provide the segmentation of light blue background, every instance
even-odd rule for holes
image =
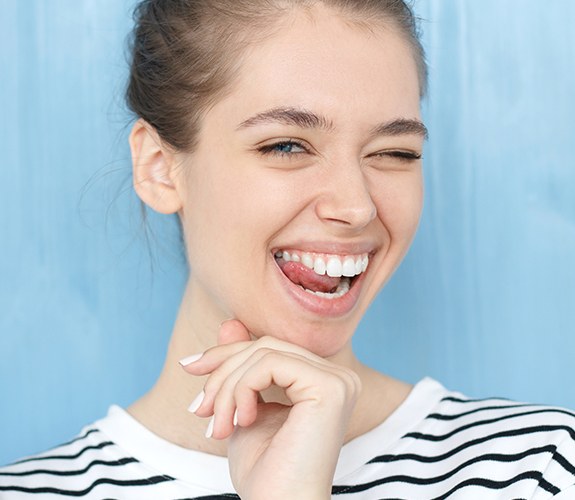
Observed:
[[[428,374],[449,386],[476,396],[498,395],[575,407],[575,265],[575,29],[575,3],[570,0],[420,0],[416,9],[422,17],[432,82],[424,113],[431,135],[425,156],[426,206],[418,237],[406,261],[364,319],[355,344],[360,357],[377,368],[412,382]],[[121,103],[126,68],[123,49],[130,22],[130,0],[0,0],[0,464],[71,438],[86,423],[103,415],[111,402],[127,405],[151,386],[160,367],[186,274],[172,225],[153,219],[152,259],[148,256],[136,199],[130,191],[130,166],[126,141],[128,118]]]

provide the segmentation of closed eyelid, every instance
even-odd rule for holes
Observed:
[[[391,156],[418,159],[422,158],[422,154],[421,152],[403,149],[392,149],[388,150],[384,150],[374,153],[374,155]]]

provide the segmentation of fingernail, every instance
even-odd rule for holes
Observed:
[[[216,415],[212,416],[208,424],[208,426],[205,435],[206,438],[211,438],[213,434],[214,422],[215,416]]]
[[[188,408],[188,412],[194,413],[198,410],[201,405],[203,401],[205,396],[205,392],[202,390],[196,397],[193,401]]]
[[[236,407],[233,417],[233,425],[234,427],[238,425],[238,410]]]
[[[180,360],[179,363],[182,367],[185,367],[201,359],[204,353],[200,353],[198,354],[194,354]]]

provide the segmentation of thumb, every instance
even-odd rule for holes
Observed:
[[[218,336],[218,345],[224,345],[234,343],[236,342],[251,341],[252,339],[248,330],[239,320],[233,319],[225,321],[221,324]]]

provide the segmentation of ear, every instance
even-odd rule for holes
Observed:
[[[178,212],[182,206],[181,198],[174,181],[177,164],[175,153],[164,146],[155,129],[142,119],[138,119],[133,127],[129,139],[133,168],[133,178],[134,188],[141,200],[157,212],[168,214]]]

